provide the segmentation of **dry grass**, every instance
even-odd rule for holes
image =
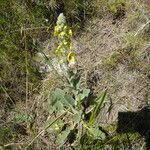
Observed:
[[[148,38],[143,38],[147,36],[146,32],[149,30],[149,22],[144,18],[148,17],[145,12],[141,13],[140,18],[135,18],[136,26],[133,26],[133,20],[130,18],[135,6],[139,14],[142,10],[147,11],[143,5],[139,6],[136,2],[130,2],[130,6],[129,3],[126,14],[122,19],[116,20],[114,25],[114,20],[112,16],[107,16],[101,19],[94,19],[87,24],[86,31],[79,37],[76,38],[74,48],[77,51],[79,63],[84,77],[83,80],[84,84],[92,89],[96,93],[107,87],[111,98],[111,102],[108,102],[108,104],[103,110],[100,115],[99,120],[100,123],[106,123],[104,124],[112,123],[117,121],[117,116],[118,112],[123,111],[136,111],[141,104],[146,103],[149,96],[150,82],[149,74],[150,58],[149,54],[150,52],[149,42]],[[129,33],[132,35],[134,36],[130,36]],[[143,57],[145,54],[145,58]],[[143,9],[140,8],[143,7]]]

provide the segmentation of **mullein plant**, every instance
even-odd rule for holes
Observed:
[[[88,109],[84,108],[84,104],[89,100],[90,93],[90,89],[82,88],[80,86],[80,76],[77,70],[77,61],[76,56],[72,49],[72,45],[71,40],[72,36],[72,32],[71,28],[67,25],[65,16],[61,13],[58,17],[56,25],[54,29],[54,35],[57,39],[58,45],[55,51],[56,58],[55,59],[55,63],[49,60],[49,65],[53,67],[61,76],[66,78],[68,84],[63,86],[65,88],[57,88],[50,94],[47,102],[45,106],[45,110],[51,115],[49,116],[55,116],[55,118],[51,117],[47,120],[45,130],[50,133],[55,131],[58,135],[56,141],[58,148],[62,147],[66,142],[73,144],[76,147],[81,140],[83,136],[88,135],[96,139],[101,139],[101,140],[105,138],[105,134],[100,130],[99,131],[99,126],[96,122],[96,118],[100,111],[106,98],[106,90],[95,99],[93,99],[92,105]],[[32,141],[36,140],[34,138]],[[87,120],[87,116],[89,116]],[[38,135],[40,135],[41,131]]]
[[[85,108],[85,105],[89,99],[90,95],[90,89],[82,88],[80,86],[80,76],[77,70],[77,60],[74,53],[72,49],[71,36],[72,38],[72,31],[67,25],[65,16],[61,13],[58,17],[56,25],[54,29],[54,36],[57,38],[58,44],[57,48],[55,50],[56,57],[52,59],[48,58],[42,50],[38,49],[46,61],[50,68],[60,75],[60,77],[65,78],[68,84],[65,84],[63,89],[61,88],[57,88],[52,91],[48,98],[44,109],[49,113],[49,117],[45,123],[44,129],[37,134],[25,148],[26,149],[42,134],[46,131],[50,133],[54,132],[57,134],[56,143],[57,147],[60,148],[67,143],[72,145],[73,147],[81,149],[83,148],[83,143],[81,146],[80,144],[85,138],[87,142],[91,142],[91,137],[93,140],[98,139],[102,140],[105,139],[105,133],[101,129],[100,125],[96,123],[96,118],[100,111],[106,99],[106,90],[95,99],[93,99],[91,105]]]

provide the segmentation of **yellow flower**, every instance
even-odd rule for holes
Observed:
[[[64,37],[65,36],[65,32],[63,30],[60,34],[61,37]]]
[[[71,49],[72,45],[71,47],[72,43],[71,45],[71,40],[69,39],[65,40],[63,40],[63,45],[67,47],[67,49]]]
[[[75,53],[71,52],[69,52],[69,54],[67,56],[67,61],[70,63],[75,63]]]
[[[62,53],[62,46],[60,44],[55,51],[56,55],[60,56]]]
[[[72,49],[72,44],[73,43],[69,42],[69,48]]]
[[[71,37],[72,35],[72,31],[73,30],[69,29],[68,33]]]
[[[59,64],[63,64],[64,62],[64,60],[62,58],[59,62]]]
[[[55,130],[59,130],[59,128],[58,124],[54,124],[54,128]]]
[[[68,43],[67,41],[63,41],[63,43],[65,46],[69,44]]]
[[[67,26],[64,26],[64,30],[67,30]]]

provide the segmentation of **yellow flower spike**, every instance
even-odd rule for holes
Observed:
[[[75,53],[71,52],[69,52],[68,56],[67,54],[67,59],[68,63],[75,63]]]
[[[69,29],[68,33],[71,37],[72,35],[73,34],[71,29]]]
[[[59,32],[59,28],[56,26],[55,25],[54,32],[54,36],[57,36]]]

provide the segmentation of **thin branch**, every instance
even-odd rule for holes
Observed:
[[[6,147],[4,148],[14,145],[22,145],[24,143],[9,143],[5,145],[2,147]]]

